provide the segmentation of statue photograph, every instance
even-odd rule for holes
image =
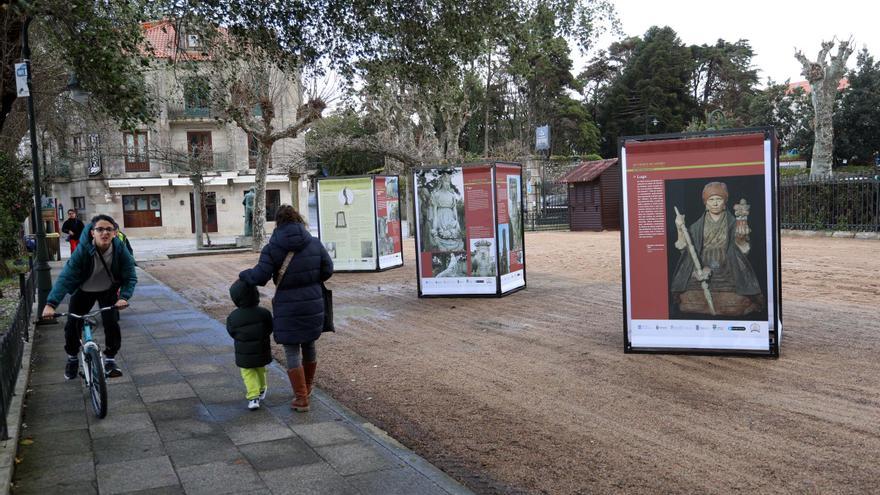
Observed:
[[[495,251],[495,246],[494,239],[488,238],[486,239],[472,239],[470,252],[471,258],[471,276],[478,277],[494,277],[496,274]]]
[[[463,203],[463,178],[460,170],[448,169],[433,171],[418,171],[417,176],[419,187],[419,206],[423,232],[427,230],[427,236],[423,238],[423,251],[434,251],[441,252],[460,251],[464,249],[465,237]]]
[[[672,188],[681,190],[681,194],[675,194],[667,187],[667,202],[674,224],[669,233],[670,244],[669,257],[676,260],[670,278],[671,308],[670,314],[679,318],[721,317],[734,318],[752,317],[756,319],[766,318],[766,258],[763,235],[755,236],[749,225],[748,218],[752,206],[744,196],[752,191],[759,191],[760,184],[753,188],[749,187],[750,177],[738,177],[720,181],[695,180],[669,181],[678,183]],[[737,181],[743,193],[732,209],[728,205],[731,194],[727,183]],[[701,209],[697,210],[693,201],[693,195],[701,199]],[[755,269],[754,262],[760,262],[760,269]],[[761,194],[755,193],[751,197],[762,198]],[[676,204],[677,198],[682,198],[681,205]]]
[[[498,224],[498,241],[500,244],[500,256],[499,271],[502,276],[510,272],[510,265],[509,261],[510,253],[509,245],[510,230],[508,224]]]
[[[523,234],[522,229],[521,194],[521,182],[519,176],[507,175],[508,207],[508,212],[510,220],[510,227],[511,243],[510,247],[511,251],[518,251],[522,249]]]
[[[449,253],[438,253],[432,256],[432,273],[433,277],[442,278],[454,277],[458,278],[467,276],[467,257],[465,252],[451,252]]]

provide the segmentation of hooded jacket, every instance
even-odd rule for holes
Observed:
[[[286,223],[276,227],[268,243],[262,250],[257,265],[253,268],[241,272],[238,278],[252,285],[264,286],[281,267],[287,254],[292,251],[294,255],[282,279],[278,282],[273,300],[274,332],[275,341],[280,344],[296,344],[310,342],[319,338],[323,327],[324,311],[321,283],[333,275],[333,263],[328,253],[319,240],[311,236],[302,223]]]
[[[238,308],[231,312],[226,321],[226,327],[229,334],[234,340],[235,357],[236,365],[241,368],[255,368],[265,366],[271,362],[270,334],[273,328],[271,311],[259,306],[259,294],[255,286],[248,284],[241,280],[237,280],[229,289],[230,297]]]
[[[80,238],[80,245],[71,255],[58,278],[55,282],[46,302],[53,307],[57,307],[67,294],[71,294],[78,290],[89,278],[93,272],[95,260],[94,256],[97,249],[90,234],[93,225],[89,224]],[[137,282],[134,259],[124,245],[118,238],[114,237],[112,241],[113,255],[112,261],[109,267],[113,278],[119,286],[121,299],[130,300]]]

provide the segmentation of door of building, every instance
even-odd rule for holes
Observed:
[[[205,231],[209,233],[213,233],[218,231],[218,227],[216,201],[216,196],[215,192],[207,192],[203,194],[203,200],[205,216]],[[191,232],[195,234],[194,197],[192,191],[189,195],[190,201],[191,227]]]

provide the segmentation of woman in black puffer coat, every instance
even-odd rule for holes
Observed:
[[[279,272],[288,253],[292,252],[293,256],[282,279],[277,282],[273,305],[274,340],[284,346],[287,359],[287,371],[295,396],[290,406],[294,411],[303,412],[309,410],[309,400],[317,364],[317,358],[315,342],[320,336],[324,319],[324,309],[321,283],[333,275],[333,263],[324,246],[309,233],[300,214],[291,205],[281,205],[276,215],[276,227],[267,245],[262,250],[256,267],[241,272],[238,278],[252,285],[263,286]]]

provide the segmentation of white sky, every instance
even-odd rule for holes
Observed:
[[[725,2],[689,0],[613,0],[625,34],[642,36],[651,25],[668,26],[675,30],[684,44],[714,44],[719,37],[729,42],[747,38],[757,55],[752,59],[762,87],[769,76],[777,82],[804,80],[800,73],[800,65],[794,57],[795,48],[802,50],[809,60],[815,60],[823,40],[829,40],[836,36],[843,39],[853,38],[856,50],[848,61],[848,67],[855,67],[856,54],[865,45],[876,60],[880,59],[880,1],[824,1],[806,0],[791,2],[772,0],[729,0]],[[584,59],[573,53],[576,75],[583,67]],[[603,40],[598,47],[606,48],[609,43]]]

